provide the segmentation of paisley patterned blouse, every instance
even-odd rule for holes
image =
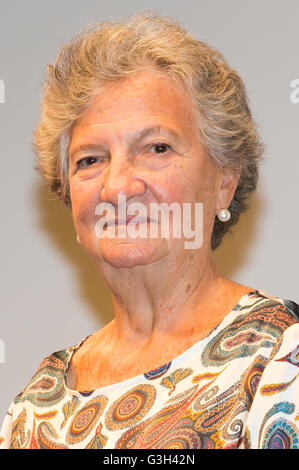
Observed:
[[[65,380],[67,369],[74,351],[84,342],[55,353],[44,359],[28,385],[13,401],[4,420],[0,434],[0,448],[95,448],[99,449],[126,448],[175,449],[226,448],[299,448],[299,402],[298,372],[299,362],[299,336],[298,305],[293,302],[269,296],[264,291],[254,291],[242,297],[234,308],[209,335],[170,362],[156,369],[125,381],[88,392],[81,392],[69,389]]]

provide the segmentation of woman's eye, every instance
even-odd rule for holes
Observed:
[[[170,150],[170,146],[168,144],[162,143],[158,143],[151,146],[151,152],[154,153],[165,153]]]
[[[90,166],[96,163],[100,160],[100,157],[91,156],[83,158],[77,162],[77,167],[80,168],[85,168]]]

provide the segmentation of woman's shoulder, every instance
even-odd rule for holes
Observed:
[[[261,290],[254,290],[244,295],[225,319],[211,332],[203,346],[201,357],[202,364],[206,367],[219,367],[225,364],[231,364],[246,360],[259,361],[260,357],[266,363],[271,360],[283,344],[283,350],[288,354],[295,350],[298,344],[299,331],[298,306],[295,302],[272,296]],[[293,338],[297,338],[297,344]]]
[[[73,353],[80,347],[89,336],[87,336],[75,344],[55,352],[54,352],[43,358],[29,382],[15,398],[13,402],[15,405],[21,402],[29,401],[36,406],[51,406],[59,402],[64,396],[66,392],[65,376]]]
[[[257,289],[245,297],[244,305],[241,305],[241,310],[249,309],[251,315],[253,316],[258,314],[264,316],[265,320],[276,319],[280,318],[285,321],[286,326],[288,323],[291,325],[299,322],[299,305],[295,301],[272,295],[261,289]]]
[[[68,392],[65,381],[65,375],[73,353],[90,336],[86,336],[76,344],[50,354],[46,357],[42,359],[34,374],[22,391],[13,399],[8,409],[0,431],[0,448],[9,448],[11,437],[13,432],[18,433],[26,420],[31,419],[37,408],[45,417],[48,411],[54,416],[59,408],[59,404],[61,403]]]
[[[292,327],[299,328],[299,306],[295,301],[271,295],[261,289],[257,289],[242,297],[240,301],[234,308],[235,312],[233,319],[233,324],[228,327],[236,331],[242,331],[250,329],[253,333],[254,330],[258,335],[262,334],[272,338],[271,342],[275,339],[274,343],[281,340],[284,335],[285,331]]]
[[[299,322],[299,305],[294,300],[290,300],[285,298],[268,292],[262,288],[257,288],[253,286],[245,285],[224,278],[223,297],[228,299],[234,306],[231,311],[233,313],[240,313],[249,317],[260,316],[260,320],[270,321],[275,319],[275,317],[279,317],[283,318],[286,324],[291,324]]]

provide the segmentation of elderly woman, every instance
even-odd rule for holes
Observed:
[[[254,287],[238,284],[224,277],[215,266],[212,255],[225,234],[246,208],[248,196],[256,189],[258,163],[263,151],[248,105],[245,88],[240,78],[219,53],[204,43],[196,40],[172,20],[147,12],[126,21],[96,24],[86,30],[63,48],[54,65],[49,67],[43,102],[41,122],[35,133],[35,146],[38,156],[38,168],[52,189],[71,208],[78,241],[96,265],[111,290],[115,319],[74,346],[52,354],[43,360],[30,382],[11,404],[0,433],[3,448],[277,448],[294,448],[298,446],[298,387],[296,396],[296,378],[298,374],[298,324],[296,303],[270,296]],[[157,207],[192,208],[181,221],[169,210],[170,233],[165,237],[165,211],[150,211]],[[186,246],[188,222],[195,227],[196,244]],[[142,216],[136,216],[136,208],[143,208]]]

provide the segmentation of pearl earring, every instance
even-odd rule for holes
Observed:
[[[218,219],[222,222],[226,222],[230,220],[231,216],[231,214],[229,210],[227,209],[219,209],[221,210],[217,211],[217,215]]]
[[[76,240],[79,245],[82,245],[79,235],[77,233]]]

